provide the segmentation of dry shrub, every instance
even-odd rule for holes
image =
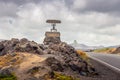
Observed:
[[[88,62],[89,60],[89,59],[86,53],[80,50],[76,50],[76,52],[80,55],[82,59]]]
[[[45,76],[45,80],[80,80],[80,79],[72,77],[73,76],[70,76],[56,72],[53,72],[51,77],[51,74],[46,74]]]
[[[99,53],[111,53],[115,51],[117,49],[115,48],[101,48],[103,49],[98,49],[94,50],[94,52]]]
[[[9,54],[2,56],[0,56],[0,67],[2,67],[12,65],[16,65],[21,63],[23,58],[24,57],[19,55],[21,54],[14,53],[13,54]]]

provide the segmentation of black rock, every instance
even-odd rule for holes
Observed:
[[[43,54],[43,47],[39,47],[42,45],[35,43],[37,42],[27,40],[26,38],[21,39],[21,40],[13,38],[11,40],[7,40],[0,42],[0,55],[4,55],[9,53],[20,52],[27,52],[32,53]]]
[[[53,57],[50,57],[46,59],[46,63],[49,67],[50,65],[50,68],[54,71],[63,71],[64,69],[62,65],[63,65],[60,61]]]

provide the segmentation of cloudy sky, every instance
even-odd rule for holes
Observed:
[[[89,45],[102,45],[106,46],[113,45],[119,45],[120,43],[120,0],[0,0],[0,38],[3,39],[19,38],[23,38],[24,37],[37,42],[42,43],[44,36],[45,31],[47,31],[52,27],[48,24],[44,22],[48,19],[58,19],[62,21],[62,24],[58,24],[57,27],[58,31],[62,32],[61,33],[61,39],[66,42],[71,43],[75,40],[76,40],[80,43],[86,44]]]

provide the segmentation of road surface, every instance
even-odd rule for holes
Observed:
[[[98,60],[100,60],[100,61],[108,64],[118,69],[120,69],[120,55],[114,54],[109,54],[95,53],[88,53],[88,56],[95,58]]]

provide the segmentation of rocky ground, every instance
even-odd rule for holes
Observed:
[[[20,40],[19,39],[15,39],[7,40],[0,42],[0,80],[41,80],[119,80],[119,75],[116,73],[115,73],[109,69],[102,65],[92,60],[90,60],[91,62],[86,61],[85,56],[84,58],[80,55],[78,53],[75,49],[64,42],[60,42],[56,44],[54,43],[50,43],[49,45],[39,44],[33,41],[30,41],[24,38]]]
[[[120,76],[120,74],[117,73],[108,68],[100,63],[97,62],[91,59],[90,58],[90,62],[93,66],[94,64],[94,66],[96,70],[99,74],[98,76],[90,77],[80,76],[80,79],[82,80],[120,80],[119,78]]]
[[[50,80],[48,79],[55,80],[80,80],[79,76],[81,76],[92,77],[97,75],[95,68],[90,65],[89,64],[87,61],[83,60],[79,54],[77,53],[75,49],[64,42],[61,42],[56,44],[52,44],[52,43],[48,45],[38,44],[36,42],[27,40],[27,39],[24,38],[20,40],[19,39],[15,39],[7,40],[0,42],[0,56],[1,54],[0,61],[0,78],[3,77],[9,77],[9,75],[20,80]],[[56,75],[60,74],[60,79],[54,79]],[[65,78],[63,75],[70,76],[72,77],[66,77],[70,79],[62,79]],[[14,77],[13,75],[14,72]],[[74,79],[77,78],[79,79]],[[56,78],[58,78],[57,76]],[[15,80],[14,78],[13,80]]]

